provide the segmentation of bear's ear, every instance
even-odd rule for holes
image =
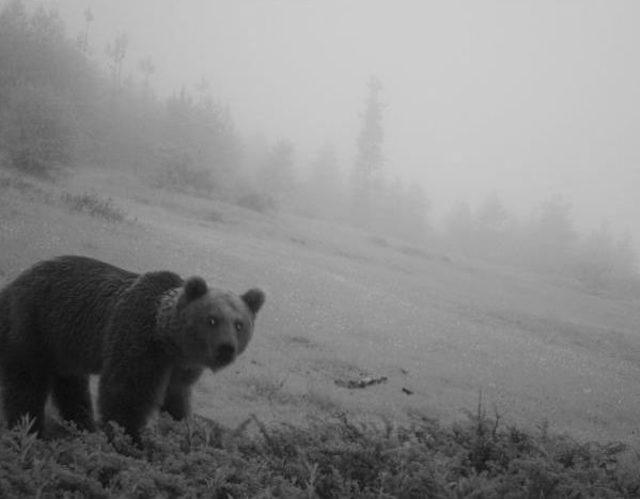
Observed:
[[[190,277],[184,285],[184,294],[187,301],[191,301],[201,297],[208,292],[208,288],[206,282],[200,277]]]
[[[248,307],[254,316],[256,315],[264,303],[265,299],[265,295],[263,291],[257,288],[253,288],[248,291],[241,296],[242,299]]]

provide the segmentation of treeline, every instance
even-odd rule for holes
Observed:
[[[496,194],[492,194],[473,211],[467,203],[460,203],[454,206],[446,216],[443,225],[443,237],[446,242],[467,255],[529,268],[540,272],[575,277],[595,288],[626,282],[630,285],[637,277],[637,258],[630,235],[617,237],[606,222],[588,234],[581,234],[576,228],[572,218],[571,205],[560,196],[552,196],[541,204],[526,219],[519,219],[509,212]]]
[[[130,168],[153,177],[154,181],[165,186],[211,194],[237,182],[242,165],[240,141],[236,133],[228,110],[214,102],[205,84],[190,92],[183,90],[165,99],[157,99],[149,83],[156,69],[149,57],[138,62],[138,79],[131,75],[123,75],[123,64],[127,60],[129,40],[125,34],[118,34],[106,48],[106,67],[102,68],[88,56],[88,31],[75,39],[68,37],[56,11],[41,7],[29,12],[21,1],[12,1],[0,12],[0,163],[33,175],[53,177],[62,169],[89,165],[107,168]],[[87,10],[87,23],[94,21]]]
[[[75,38],[68,36],[57,12],[40,7],[28,11],[20,0],[13,0],[0,11],[0,166],[39,176],[54,177],[61,171],[86,166],[129,169],[158,187],[220,198],[260,212],[287,210],[311,217],[342,221],[379,235],[409,240],[416,244],[443,244],[473,256],[525,266],[541,271],[569,273],[596,285],[611,279],[627,279],[636,273],[635,253],[629,238],[616,239],[607,227],[586,236],[580,236],[571,221],[570,207],[557,197],[545,203],[527,220],[516,220],[494,195],[474,211],[464,203],[453,208],[437,231],[430,215],[430,203],[422,187],[400,181],[383,157],[384,132],[380,82],[374,77],[368,83],[354,160],[342,163],[331,143],[320,146],[311,164],[303,164],[297,156],[295,144],[285,138],[272,143],[258,137],[242,137],[235,128],[230,110],[215,100],[205,79],[191,89],[184,88],[165,98],[159,98],[152,89],[156,68],[149,56],[132,62],[127,34],[116,34],[107,47],[92,47],[90,29],[95,20],[90,10],[85,11],[85,29]],[[89,57],[92,52],[104,53],[104,58]]]
[[[374,202],[369,203],[366,217],[352,215],[356,209],[353,175],[345,173],[331,144],[321,145],[311,165],[301,165],[296,155],[295,145],[285,138],[271,144],[260,138],[241,137],[235,128],[229,109],[215,101],[205,80],[190,90],[183,88],[167,98],[157,98],[152,85],[156,67],[148,56],[135,63],[131,61],[127,34],[117,34],[104,50],[104,58],[91,58],[91,24],[97,22],[89,9],[85,13],[86,27],[76,38],[68,37],[57,13],[41,6],[29,11],[20,0],[14,0],[0,12],[0,164],[39,176],[55,176],[59,170],[88,165],[109,168],[128,168],[146,177],[157,186],[209,196],[222,197],[258,211],[284,209],[315,217],[337,219],[391,232],[399,236],[421,234],[426,217],[424,195],[418,188],[406,186],[399,181],[377,186]],[[360,145],[361,150],[377,145],[375,138]],[[128,72],[125,68],[136,67],[135,75]],[[372,126],[371,121],[362,125],[365,131]]]

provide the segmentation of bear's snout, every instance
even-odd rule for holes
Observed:
[[[231,344],[223,344],[218,346],[216,354],[216,364],[221,367],[230,364],[234,360],[236,355],[236,351],[235,347]]]

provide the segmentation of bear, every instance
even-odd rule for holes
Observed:
[[[169,270],[138,274],[89,257],[71,255],[41,261],[22,273],[0,291],[0,377],[4,415],[10,428],[26,415],[34,419],[32,431],[43,434],[45,404],[49,393],[63,420],[74,422],[80,429],[92,430],[96,428],[89,389],[89,375],[100,374],[97,404],[102,423],[117,422],[139,445],[141,431],[154,411],[159,408],[179,420],[190,415],[191,388],[206,368],[214,372],[231,364],[246,348],[253,334],[255,319],[265,300],[265,292],[255,287],[240,295],[209,287],[201,277],[182,278]]]

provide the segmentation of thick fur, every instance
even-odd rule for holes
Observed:
[[[241,296],[218,290],[210,290],[202,278],[194,277],[185,281],[175,273],[165,271],[136,274],[94,259],[78,256],[65,256],[37,264],[24,272],[0,292],[0,374],[2,382],[2,400],[6,420],[11,427],[25,414],[35,418],[34,430],[42,433],[46,398],[50,394],[62,417],[90,431],[95,426],[88,384],[89,374],[100,374],[98,406],[103,421],[115,421],[137,440],[152,411],[159,406],[179,420],[189,415],[191,387],[207,367],[215,371],[231,363],[246,347],[251,337],[255,318],[264,301],[263,292],[254,288]]]

